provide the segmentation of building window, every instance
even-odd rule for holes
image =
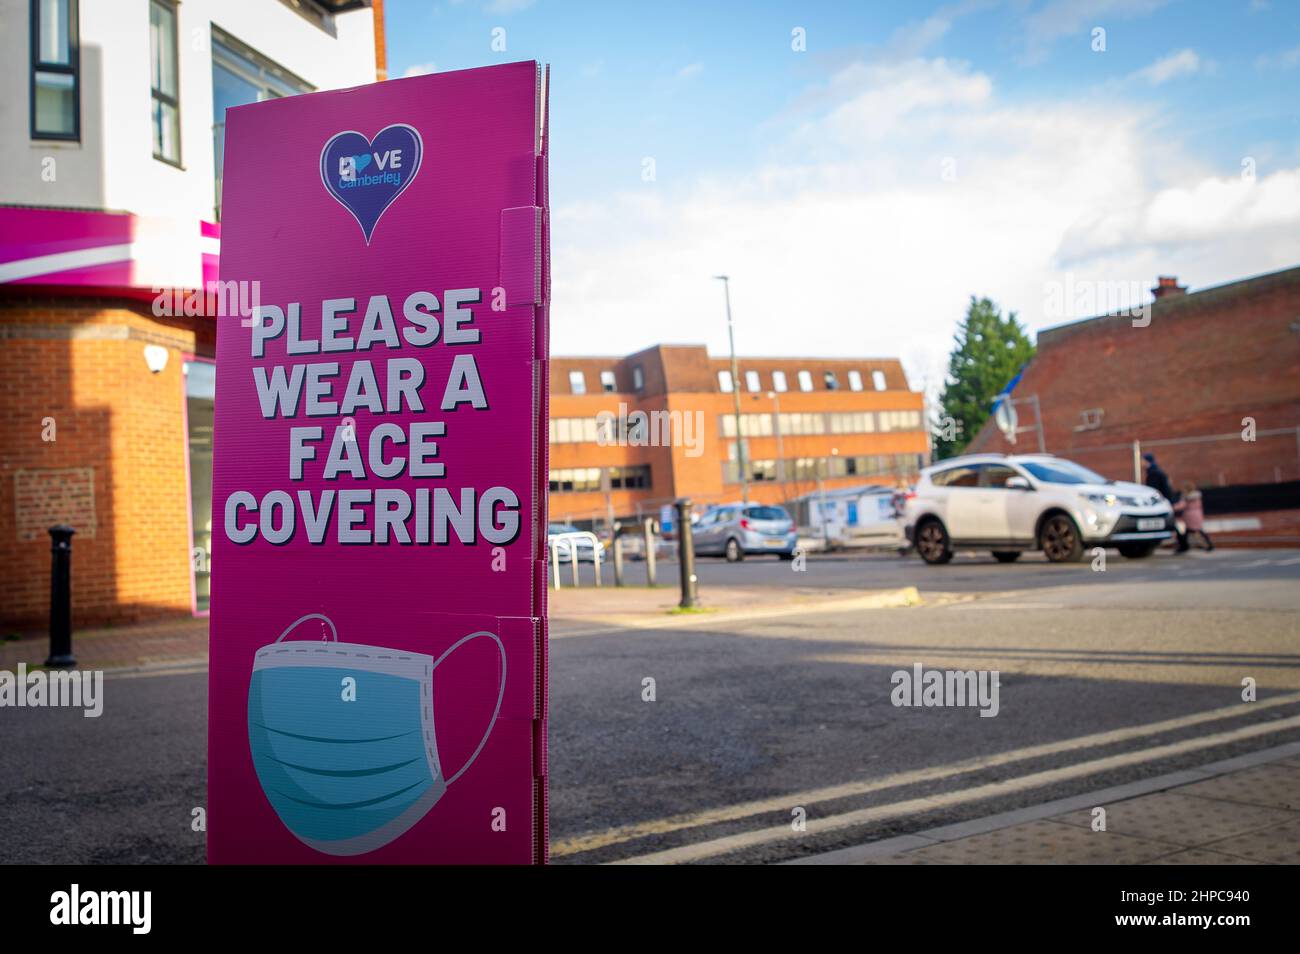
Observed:
[[[884,372],[880,370],[874,370],[872,373],[873,386],[876,391],[885,391],[887,385]]]
[[[601,490],[600,468],[576,468],[551,471],[549,477],[549,488],[552,493],[583,492],[592,492]]]
[[[811,373],[805,369],[798,372],[798,381],[800,390],[804,392],[811,392],[813,389],[813,381]]]
[[[880,431],[917,430],[921,428],[921,415],[919,411],[883,411],[879,412],[880,426]]]
[[[603,392],[611,393],[616,391],[616,379],[615,372],[611,370],[600,371],[600,379]]]
[[[724,370],[720,370],[717,375],[720,392],[729,393],[733,391],[734,383],[730,371]]]
[[[586,391],[585,379],[583,371],[569,371],[569,383],[571,393],[575,395],[584,395]]]
[[[190,564],[193,583],[194,609],[198,613],[208,612],[210,599],[212,512],[213,434],[215,383],[215,364],[203,361],[186,361],[183,365],[185,391],[191,528],[191,555]]]
[[[647,465],[624,467],[610,467],[609,472],[609,481],[610,489],[648,489],[651,485],[651,468]]]
[[[855,369],[848,372],[848,379],[851,391],[863,391],[863,380],[860,371]]]
[[[776,392],[784,392],[788,391],[788,384],[784,371],[777,370],[772,372],[773,383],[773,387]]]
[[[754,413],[740,415],[740,436],[745,437],[762,437],[773,436],[773,415],[769,414]],[[736,436],[736,418],[734,414],[728,413],[719,416],[719,429],[722,436],[730,438]]]
[[[80,109],[78,0],[31,0],[31,138],[78,141],[80,137]]]
[[[642,367],[638,365],[633,367],[633,390],[638,392],[644,389],[644,376]]]
[[[746,389],[750,392],[757,392],[761,390],[761,381],[759,372],[752,370],[747,370],[745,374]]]
[[[612,444],[614,437],[612,425],[605,427],[602,435],[602,423],[613,425],[614,421],[605,419],[599,420],[595,417],[585,417],[583,418],[552,418],[549,423],[550,429],[550,439],[552,443],[597,443],[603,441]]]
[[[212,30],[214,147],[215,169],[215,216],[220,220],[222,171],[224,153],[225,111],[231,107],[313,91],[314,87],[214,26]]]
[[[151,76],[153,151],[154,158],[179,165],[181,161],[178,86],[177,29],[177,10],[171,0],[151,0],[150,10]]]
[[[836,374],[832,371],[827,370],[823,375],[824,385],[827,390],[839,390],[839,385]]]

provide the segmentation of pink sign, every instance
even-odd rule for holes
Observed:
[[[546,859],[546,590],[545,557],[548,298],[545,72],[531,61],[262,102],[227,112],[220,278],[248,285],[253,316],[218,318],[210,655],[208,857],[212,863],[543,863]]]

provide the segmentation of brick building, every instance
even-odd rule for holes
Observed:
[[[910,390],[900,362],[890,359],[741,358],[738,362],[738,381],[732,382],[728,359],[710,357],[704,347],[659,345],[622,358],[551,358],[550,516],[553,520],[603,526],[610,520],[656,514],[661,505],[687,495],[699,505],[748,498],[758,502],[784,502],[811,491],[820,479],[826,488],[876,483],[898,485],[913,480],[930,453],[922,394]],[[735,394],[738,389],[741,408],[739,429],[735,417]],[[741,482],[740,459],[743,452],[747,482]]]
[[[43,626],[50,606],[50,525],[73,524],[73,615],[76,625],[201,612],[206,606],[215,319],[186,309],[155,309],[159,289],[185,294],[217,279],[224,110],[230,106],[308,91],[349,87],[376,80],[383,68],[382,0],[116,0],[106,3],[71,0],[0,0],[0,75],[9,94],[0,118],[0,357],[0,625],[23,628]]]
[[[1022,428],[1036,425],[1032,399],[1040,406],[1046,451],[1075,460],[1111,478],[1134,479],[1135,454],[1152,452],[1177,486],[1191,482],[1205,490],[1207,515],[1238,514],[1237,525],[1282,539],[1300,532],[1294,508],[1300,508],[1300,267],[1190,293],[1172,277],[1160,278],[1148,316],[1114,315],[1087,319],[1039,332],[1036,357],[1027,365],[1012,392]],[[1014,449],[991,419],[970,443],[969,452],[1037,450],[1034,433],[1021,433]]]
[[[161,321],[152,316],[149,304],[120,298],[4,297],[0,299],[0,392],[5,424],[0,433],[0,565],[0,620],[10,625],[32,625],[44,619],[49,608],[50,526],[60,522],[74,526],[74,620],[125,621],[189,611],[206,601],[205,525],[191,529],[192,510],[210,510],[210,487],[199,478],[191,498],[188,467],[211,461],[211,401],[186,398],[188,370],[197,377],[196,362],[213,354],[215,325],[211,318]],[[158,372],[150,370],[144,348],[161,348],[168,358]],[[200,549],[197,559],[190,557],[195,541]],[[190,406],[198,420],[187,420]]]

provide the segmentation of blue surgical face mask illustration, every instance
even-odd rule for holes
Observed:
[[[482,630],[463,637],[437,657],[339,641],[333,622],[319,614],[309,614],[291,624],[275,642],[256,651],[248,702],[249,740],[255,770],[266,796],[283,824],[303,843],[328,855],[349,856],[373,851],[401,836],[432,808],[451,784],[467,771],[483,749],[499,715],[504,694],[506,661],[504,646],[496,634]],[[481,636],[494,640],[501,657],[500,683],[495,709],[479,744],[465,764],[447,778],[441,769],[434,730],[433,674],[439,665],[461,646]],[[314,618],[327,624],[334,641],[282,642],[298,625]]]

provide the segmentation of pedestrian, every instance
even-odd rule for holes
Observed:
[[[1204,514],[1202,493],[1191,483],[1183,484],[1181,500],[1175,507],[1175,512],[1180,516],[1185,527],[1183,537],[1184,549],[1190,548],[1190,538],[1193,533],[1199,534],[1207,553],[1215,548],[1204,528]]]
[[[1177,514],[1177,505],[1182,495],[1174,490],[1167,474],[1158,464],[1153,454],[1146,453],[1142,456],[1146,467],[1145,485],[1155,490],[1168,500],[1174,506]],[[1177,538],[1176,553],[1186,552],[1189,548],[1183,522],[1175,517],[1175,530]]]

